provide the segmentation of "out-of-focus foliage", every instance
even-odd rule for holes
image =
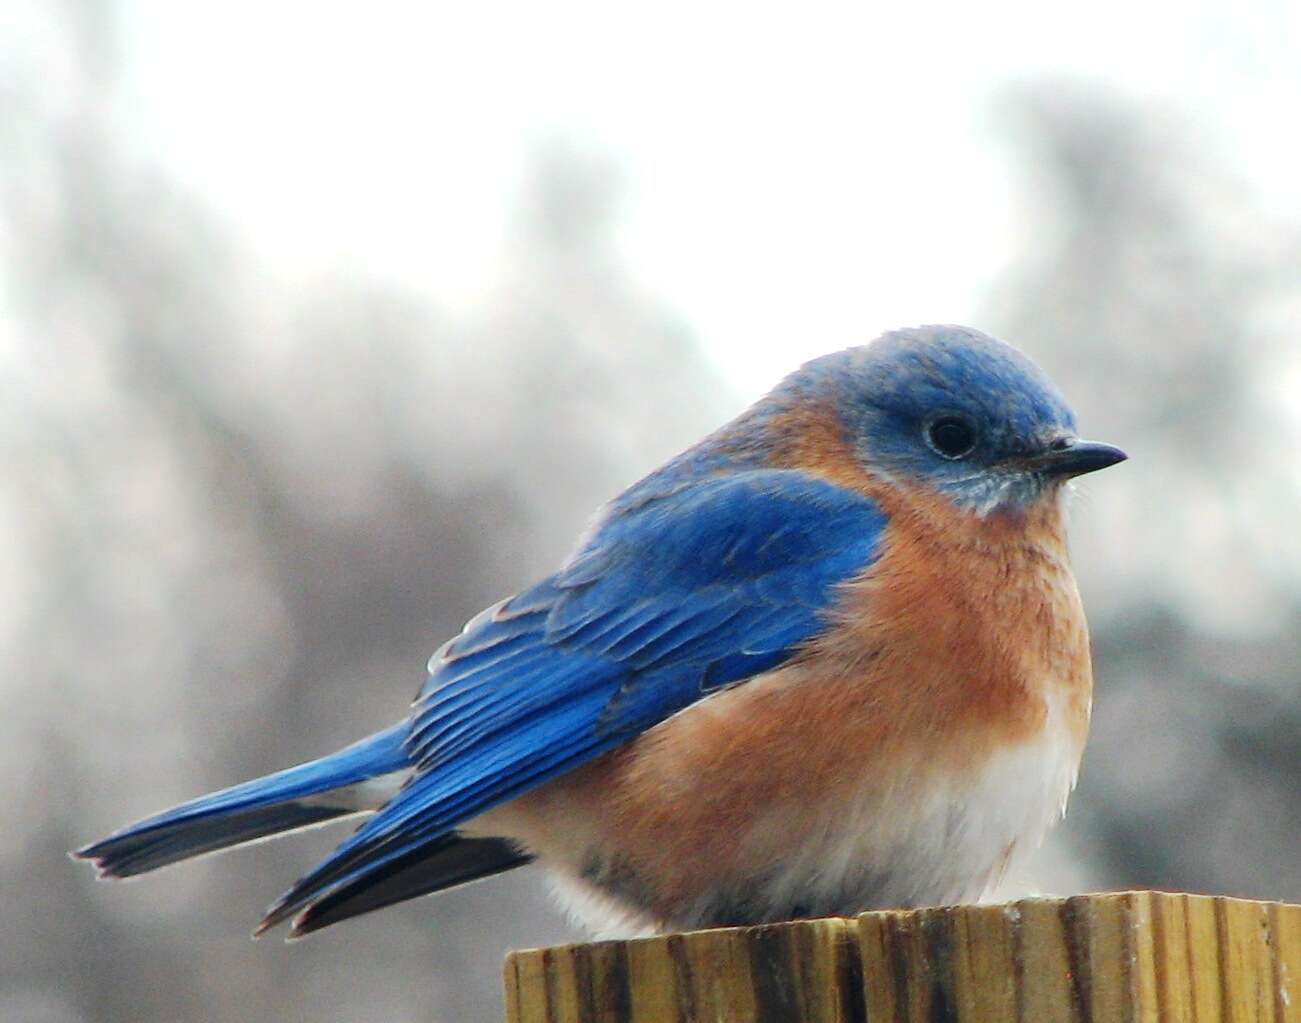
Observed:
[[[53,48],[14,50],[0,83],[0,302],[0,527],[6,568],[0,574],[0,763],[8,795],[0,844],[0,1017],[7,1020],[494,1019],[503,950],[575,937],[545,901],[533,871],[379,913],[292,946],[244,937],[262,907],[341,836],[338,827],[172,869],[134,885],[97,885],[63,851],[170,802],[328,751],[401,714],[434,647],[480,607],[550,569],[597,503],[735,408],[696,356],[688,332],[624,273],[612,240],[620,195],[616,170],[562,145],[540,153],[496,283],[473,314],[452,313],[345,265],[327,280],[301,282],[252,256],[244,225],[223,223],[116,143],[107,5],[49,5]],[[1065,386],[1087,430],[1130,449],[1134,462],[1083,486],[1076,559],[1095,627],[1099,687],[1094,735],[1073,813],[1053,847],[1095,886],[1153,885],[1301,899],[1300,558],[1293,524],[1301,505],[1285,379],[1294,372],[1299,233],[1273,220],[1168,118],[1051,84],[1010,96],[1011,150],[1024,165],[1027,235],[1022,263],[990,300],[985,326],[1029,348]]]
[[[243,252],[235,225],[216,223],[182,193],[129,163],[111,133],[111,67],[93,23],[71,20],[83,33],[75,88],[52,96],[35,70],[0,97],[9,338],[0,363],[4,551],[2,720],[7,823],[0,836],[4,921],[0,961],[0,1019],[469,1019],[493,1016],[505,949],[573,937],[530,872],[373,918],[293,947],[246,937],[261,908],[347,831],[336,828],[164,872],[142,885],[96,885],[66,849],[167,803],[332,750],[404,714],[430,652],[477,610],[551,568],[597,503],[710,427],[725,408],[680,325],[626,279],[609,244],[619,185],[610,167],[559,146],[541,154],[499,282],[478,315],[457,320],[352,268],[292,290]]]

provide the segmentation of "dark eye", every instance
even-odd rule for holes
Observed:
[[[945,458],[952,459],[961,459],[974,449],[976,442],[976,435],[972,426],[964,419],[953,416],[943,416],[933,420],[925,427],[925,436],[928,443],[935,452]]]

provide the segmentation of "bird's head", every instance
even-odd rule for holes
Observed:
[[[961,507],[983,516],[993,511],[1024,509],[1057,490],[1065,480],[1121,462],[1127,456],[1116,447],[1079,439],[1074,416],[1056,387],[1034,363],[1010,345],[969,328],[942,324],[890,332],[870,344],[813,360],[790,380],[800,391],[814,390],[831,399],[857,459],[873,474],[901,485],[921,485],[939,491]]]

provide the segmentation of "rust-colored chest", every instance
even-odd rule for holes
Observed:
[[[1076,585],[1068,564],[1060,502],[1054,494],[1025,514],[982,517],[957,510],[938,495],[882,489],[872,495],[889,517],[879,557],[863,575],[847,585],[836,613],[838,622],[811,645],[808,656],[835,675],[872,679],[861,697],[871,704],[870,720],[896,737],[951,733],[953,755],[971,754],[973,744],[996,744],[1030,739],[1051,725],[1080,753],[1087,730],[1092,684],[1087,628]]]

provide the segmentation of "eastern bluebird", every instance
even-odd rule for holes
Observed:
[[[1077,773],[1089,721],[1092,681],[1087,626],[1066,553],[1062,501],[1065,481],[1125,459],[1120,449],[1078,439],[1073,414],[1043,372],[1011,346],[963,326],[910,328],[806,364],[741,415],[609,502],[556,574],[481,613],[431,658],[428,679],[403,721],[330,756],[177,806],[77,851],[108,877],[129,877],[188,857],[364,811],[374,815],[270,908],[257,933],[293,917],[291,937],[394,903],[541,860],[576,913],[598,928],[691,929],[977,898],[1060,817]]]

